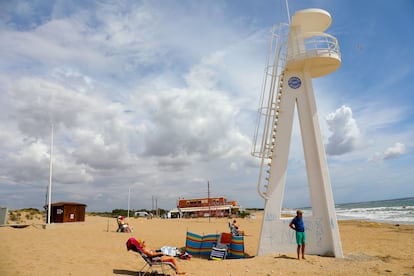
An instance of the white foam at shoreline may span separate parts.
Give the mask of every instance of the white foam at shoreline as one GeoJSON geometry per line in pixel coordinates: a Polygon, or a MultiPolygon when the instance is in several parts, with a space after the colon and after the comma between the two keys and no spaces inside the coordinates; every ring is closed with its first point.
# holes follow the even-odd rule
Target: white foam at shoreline
{"type": "Polygon", "coordinates": [[[414,224],[414,206],[399,206],[395,207],[384,207],[362,208],[336,208],[337,218],[340,220],[350,220],[354,219],[359,220],[365,220],[381,222],[394,223],[414,224]]]}
{"type": "MultiPolygon", "coordinates": [[[[372,207],[350,208],[337,207],[336,210],[337,220],[363,220],[376,222],[391,223],[414,224],[414,206],[389,206],[385,207],[372,207]]],[[[282,214],[295,215],[295,209],[283,209],[282,214]]],[[[307,209],[305,212],[312,213],[311,209],[307,209]]]]}

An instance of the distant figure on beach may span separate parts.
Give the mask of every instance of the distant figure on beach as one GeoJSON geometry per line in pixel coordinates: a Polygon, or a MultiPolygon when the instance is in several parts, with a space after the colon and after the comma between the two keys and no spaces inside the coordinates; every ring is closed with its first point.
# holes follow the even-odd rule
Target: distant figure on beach
{"type": "Polygon", "coordinates": [[[302,217],[303,213],[301,210],[297,210],[296,215],[292,220],[289,225],[290,228],[296,231],[297,252],[297,257],[299,261],[300,257],[300,251],[302,254],[302,259],[305,259],[305,253],[306,236],[304,223],[302,217]]]}
{"type": "Polygon", "coordinates": [[[123,216],[118,216],[118,224],[119,226],[118,231],[121,232],[125,232],[129,233],[132,232],[132,227],[128,224],[130,223],[125,222],[125,220],[123,216]]]}
{"type": "Polygon", "coordinates": [[[153,250],[147,247],[145,241],[138,241],[141,247],[143,252],[152,260],[156,260],[156,258],[161,258],[159,259],[163,262],[171,262],[175,266],[177,275],[178,274],[187,274],[178,267],[177,262],[174,257],[166,255],[159,250],[153,250]]]}
{"type": "Polygon", "coordinates": [[[244,231],[241,230],[237,224],[237,221],[235,220],[233,220],[232,226],[235,231],[236,232],[243,236],[245,236],[245,235],[244,231]]]}

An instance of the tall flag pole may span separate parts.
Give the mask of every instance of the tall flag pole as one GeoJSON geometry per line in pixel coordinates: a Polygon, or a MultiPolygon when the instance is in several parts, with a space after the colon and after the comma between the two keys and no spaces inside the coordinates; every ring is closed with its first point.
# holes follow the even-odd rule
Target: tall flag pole
{"type": "Polygon", "coordinates": [[[49,177],[48,196],[48,209],[47,224],[50,224],[51,222],[51,191],[52,181],[53,163],[53,149],[54,131],[54,126],[52,123],[51,128],[51,133],[50,152],[50,166],[49,177]]]}
{"type": "Polygon", "coordinates": [[[207,184],[208,188],[208,205],[209,217],[209,221],[210,223],[211,215],[210,200],[210,187],[209,180],[207,184]]]}

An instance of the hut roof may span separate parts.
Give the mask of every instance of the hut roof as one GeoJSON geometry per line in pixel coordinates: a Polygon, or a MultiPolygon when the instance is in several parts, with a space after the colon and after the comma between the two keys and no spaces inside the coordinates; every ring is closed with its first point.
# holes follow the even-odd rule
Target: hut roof
{"type": "MultiPolygon", "coordinates": [[[[52,203],[51,206],[69,206],[67,205],[71,206],[69,205],[75,206],[73,205],[82,206],[87,206],[86,204],[74,202],[54,202],[56,203],[52,203]]],[[[44,206],[47,207],[47,205],[44,206]]]]}

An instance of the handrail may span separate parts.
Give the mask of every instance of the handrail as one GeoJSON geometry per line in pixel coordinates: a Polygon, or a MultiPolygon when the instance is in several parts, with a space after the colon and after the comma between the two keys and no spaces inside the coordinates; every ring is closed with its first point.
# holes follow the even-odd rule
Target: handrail
{"type": "Polygon", "coordinates": [[[341,55],[338,40],[333,36],[325,33],[319,32],[307,32],[290,38],[290,41],[303,41],[303,47],[298,50],[288,51],[287,58],[287,62],[318,56],[334,56],[340,59],[341,55]]]}

